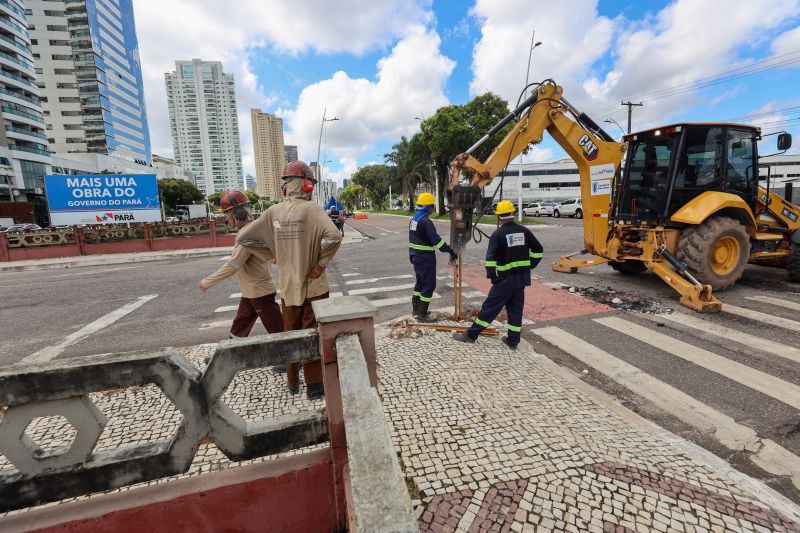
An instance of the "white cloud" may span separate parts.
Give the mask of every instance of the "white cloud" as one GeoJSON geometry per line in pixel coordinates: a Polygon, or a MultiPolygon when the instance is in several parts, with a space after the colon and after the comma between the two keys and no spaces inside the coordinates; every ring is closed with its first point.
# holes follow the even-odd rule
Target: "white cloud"
{"type": "Polygon", "coordinates": [[[252,137],[248,110],[253,106],[268,109],[277,102],[277,95],[267,93],[250,67],[249,56],[263,48],[293,54],[309,51],[326,53],[341,52],[360,53],[390,44],[403,35],[408,24],[431,22],[430,0],[383,0],[379,2],[365,2],[361,0],[305,0],[301,2],[286,0],[237,0],[231,3],[212,0],[137,0],[134,4],[152,146],[155,153],[170,155],[172,151],[163,73],[174,70],[174,60],[202,59],[222,61],[226,72],[235,76],[242,148],[245,170],[253,170],[252,137]]]}
{"type": "Polygon", "coordinates": [[[329,170],[327,166],[324,168],[323,179],[331,179],[335,181],[340,185],[343,183],[343,179],[349,179],[351,175],[357,171],[359,167],[358,161],[353,158],[344,157],[339,159],[338,164],[338,168],[335,170],[329,170]]]}
{"type": "MultiPolygon", "coordinates": [[[[613,68],[603,81],[599,76],[587,80],[587,85],[614,79],[606,85],[603,93],[594,95],[594,108],[642,94],[673,87],[727,71],[752,60],[743,56],[752,53],[760,44],[758,36],[770,35],[771,31],[798,13],[798,0],[763,0],[757,3],[744,1],[716,0],[677,0],[651,18],[634,25],[632,29],[622,29],[615,45],[613,68]]],[[[651,98],[644,107],[636,110],[640,123],[654,120],[661,122],[685,112],[700,101],[695,92],[691,91],[669,98],[651,98]]],[[[722,83],[711,97],[712,102],[731,88],[722,83]]],[[[624,110],[618,108],[615,112],[618,118],[624,114],[624,110]]]]}
{"type": "MultiPolygon", "coordinates": [[[[618,105],[619,101],[720,73],[748,62],[740,57],[760,48],[766,39],[800,12],[798,0],[764,0],[757,2],[742,0],[676,0],[660,11],[632,21],[619,17],[612,20],[598,14],[598,0],[577,0],[570,3],[570,9],[553,9],[545,4],[533,4],[526,0],[478,0],[473,13],[481,22],[482,36],[474,51],[472,91],[476,93],[491,90],[515,103],[523,84],[531,28],[536,28],[536,40],[544,43],[533,52],[531,81],[552,78],[564,87],[567,98],[599,122],[611,115],[621,121],[625,118],[625,109],[618,105]]],[[[634,111],[634,128],[643,127],[652,121],[660,123],[684,113],[700,100],[692,92],[673,98],[651,99],[634,111]]],[[[782,35],[774,44],[775,51],[800,47],[800,33],[796,30],[782,35]]],[[[718,92],[708,99],[722,100],[720,95],[731,88],[721,85],[718,92]]]]}
{"type": "Polygon", "coordinates": [[[289,144],[298,144],[302,157],[315,160],[323,109],[328,117],[338,117],[339,121],[326,124],[326,146],[328,151],[345,158],[356,158],[363,155],[373,143],[382,140],[399,140],[400,136],[412,134],[419,126],[414,117],[422,113],[429,117],[438,107],[449,104],[444,92],[444,86],[455,65],[453,61],[442,55],[439,49],[440,39],[435,31],[418,25],[408,29],[406,34],[395,46],[390,54],[378,62],[376,79],[352,78],[342,71],[337,72],[330,78],[306,87],[300,95],[297,107],[284,113],[292,129],[287,136],[289,144]]]}
{"type": "Polygon", "coordinates": [[[474,48],[473,59],[473,78],[470,88],[473,95],[491,91],[505,98],[513,106],[523,88],[531,39],[531,33],[535,28],[535,39],[543,44],[534,50],[531,63],[530,81],[540,81],[545,78],[552,78],[562,84],[583,78],[590,66],[605,53],[610,43],[615,24],[609,19],[597,15],[597,0],[572,0],[568,9],[557,8],[548,3],[525,0],[478,0],[471,13],[477,18],[481,26],[481,38],[474,48]]]}
{"type": "Polygon", "coordinates": [[[785,32],[778,36],[772,43],[772,49],[775,55],[778,56],[786,54],[800,50],[800,27],[795,28],[785,32]]]}

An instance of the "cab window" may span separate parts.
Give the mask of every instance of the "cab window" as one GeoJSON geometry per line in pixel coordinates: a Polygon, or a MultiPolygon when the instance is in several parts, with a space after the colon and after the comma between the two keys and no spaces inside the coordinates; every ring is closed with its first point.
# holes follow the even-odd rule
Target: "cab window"
{"type": "Polygon", "coordinates": [[[722,171],[722,166],[724,154],[723,129],[718,127],[693,126],[688,128],[685,134],[684,148],[678,160],[675,178],[668,213],[673,214],[691,200],[706,191],[718,189],[722,171]]]}
{"type": "Polygon", "coordinates": [[[726,162],[725,171],[722,182],[722,187],[724,191],[740,195],[749,203],[754,198],[757,185],[757,173],[753,171],[754,151],[753,135],[750,131],[730,129],[727,136],[726,145],[726,162]]]}

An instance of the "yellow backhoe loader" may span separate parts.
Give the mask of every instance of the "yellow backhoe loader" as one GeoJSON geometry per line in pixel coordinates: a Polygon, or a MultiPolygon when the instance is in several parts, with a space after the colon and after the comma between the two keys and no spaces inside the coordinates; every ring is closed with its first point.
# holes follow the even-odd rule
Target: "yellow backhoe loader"
{"type": "MultiPolygon", "coordinates": [[[[718,312],[722,305],[711,293],[731,287],[742,275],[747,262],[786,268],[791,281],[800,282],[800,209],[770,190],[769,166],[759,164],[758,143],[761,139],[760,129],[751,125],[723,123],[680,123],[627,135],[620,144],[565,99],[562,88],[550,79],[533,86],[532,94],[494,127],[483,138],[452,162],[448,198],[451,220],[451,244],[460,252],[471,236],[474,212],[480,209],[482,189],[531,144],[540,143],[546,130],[578,165],[583,210],[584,242],[582,251],[559,259],[553,266],[555,271],[574,273],[579,267],[607,262],[616,270],[626,275],[651,270],[680,294],[680,303],[699,312],[718,312]],[[512,120],[518,122],[483,163],[469,155],[512,120]],[[580,258],[585,253],[595,257],[580,258]]],[[[778,149],[785,152],[791,145],[791,135],[782,132],[777,138],[778,149]]]]}

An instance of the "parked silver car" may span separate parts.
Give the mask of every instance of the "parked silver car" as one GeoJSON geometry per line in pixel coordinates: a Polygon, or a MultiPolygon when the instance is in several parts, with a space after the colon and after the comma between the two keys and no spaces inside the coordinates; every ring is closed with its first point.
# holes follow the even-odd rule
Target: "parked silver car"
{"type": "Polygon", "coordinates": [[[523,215],[528,216],[540,217],[541,216],[551,216],[553,212],[553,205],[548,203],[531,203],[523,209],[523,215]]]}
{"type": "Polygon", "coordinates": [[[583,218],[582,199],[574,199],[566,200],[557,205],[553,209],[553,216],[557,218],[563,216],[575,217],[580,219],[583,218]]]}

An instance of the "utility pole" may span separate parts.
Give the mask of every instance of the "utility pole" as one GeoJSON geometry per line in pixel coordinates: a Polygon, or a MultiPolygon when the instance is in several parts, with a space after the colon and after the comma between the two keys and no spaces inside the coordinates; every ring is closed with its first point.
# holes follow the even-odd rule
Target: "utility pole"
{"type": "Polygon", "coordinates": [[[627,102],[621,101],[621,105],[628,106],[628,114],[627,133],[630,134],[632,127],[632,108],[638,106],[643,106],[642,102],[638,103],[634,103],[629,101],[627,102]]]}

